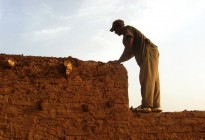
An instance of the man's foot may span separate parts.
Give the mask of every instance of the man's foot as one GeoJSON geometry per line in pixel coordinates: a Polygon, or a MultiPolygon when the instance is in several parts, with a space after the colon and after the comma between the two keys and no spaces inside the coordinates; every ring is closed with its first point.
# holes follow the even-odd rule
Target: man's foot
{"type": "Polygon", "coordinates": [[[162,109],[159,107],[153,107],[155,108],[151,108],[152,112],[162,112],[162,109]]]}
{"type": "Polygon", "coordinates": [[[148,113],[152,112],[151,108],[147,107],[142,107],[141,105],[136,108],[135,109],[136,111],[144,113],[148,113]]]}

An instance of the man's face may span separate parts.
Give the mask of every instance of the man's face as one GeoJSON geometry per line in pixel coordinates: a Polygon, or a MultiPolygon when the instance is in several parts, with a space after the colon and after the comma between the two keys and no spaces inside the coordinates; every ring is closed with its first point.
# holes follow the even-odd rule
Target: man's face
{"type": "Polygon", "coordinates": [[[115,26],[114,30],[115,34],[119,35],[120,37],[122,35],[123,31],[123,27],[121,26],[115,26]]]}

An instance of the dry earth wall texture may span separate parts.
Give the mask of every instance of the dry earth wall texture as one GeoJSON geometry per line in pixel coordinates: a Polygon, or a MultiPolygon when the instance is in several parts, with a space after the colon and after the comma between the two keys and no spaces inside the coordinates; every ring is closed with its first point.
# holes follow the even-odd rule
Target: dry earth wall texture
{"type": "Polygon", "coordinates": [[[92,61],[86,62],[71,58],[56,58],[24,56],[19,56],[0,55],[1,70],[0,75],[1,79],[0,84],[0,136],[3,139],[25,139],[32,140],[47,139],[51,140],[60,139],[64,140],[77,139],[107,139],[124,138],[128,137],[128,112],[127,77],[127,73],[125,69],[122,65],[117,65],[105,64],[101,62],[97,63],[92,61]]]}
{"type": "Polygon", "coordinates": [[[66,58],[40,57],[16,55],[10,55],[0,54],[0,140],[85,140],[89,139],[104,140],[157,140],[166,139],[164,140],[179,139],[201,140],[205,139],[205,112],[195,111],[190,112],[186,111],[182,112],[164,113],[155,113],[143,114],[135,112],[131,112],[128,105],[128,79],[126,69],[120,64],[109,64],[100,62],[88,61],[82,61],[70,57],[66,58]]]}

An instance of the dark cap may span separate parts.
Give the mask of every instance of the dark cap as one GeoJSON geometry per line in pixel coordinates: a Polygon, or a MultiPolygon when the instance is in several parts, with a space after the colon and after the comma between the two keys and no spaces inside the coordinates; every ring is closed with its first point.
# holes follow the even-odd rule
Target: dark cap
{"type": "Polygon", "coordinates": [[[116,20],[113,22],[112,27],[110,30],[112,33],[114,31],[116,26],[124,26],[124,21],[120,19],[119,19],[117,20],[116,20]]]}

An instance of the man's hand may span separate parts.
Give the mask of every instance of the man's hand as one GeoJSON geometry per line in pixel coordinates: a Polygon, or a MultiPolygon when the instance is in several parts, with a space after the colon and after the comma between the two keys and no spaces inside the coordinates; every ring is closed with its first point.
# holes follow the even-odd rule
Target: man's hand
{"type": "Polygon", "coordinates": [[[118,64],[120,63],[119,60],[113,60],[115,61],[110,61],[107,63],[118,64]]]}

